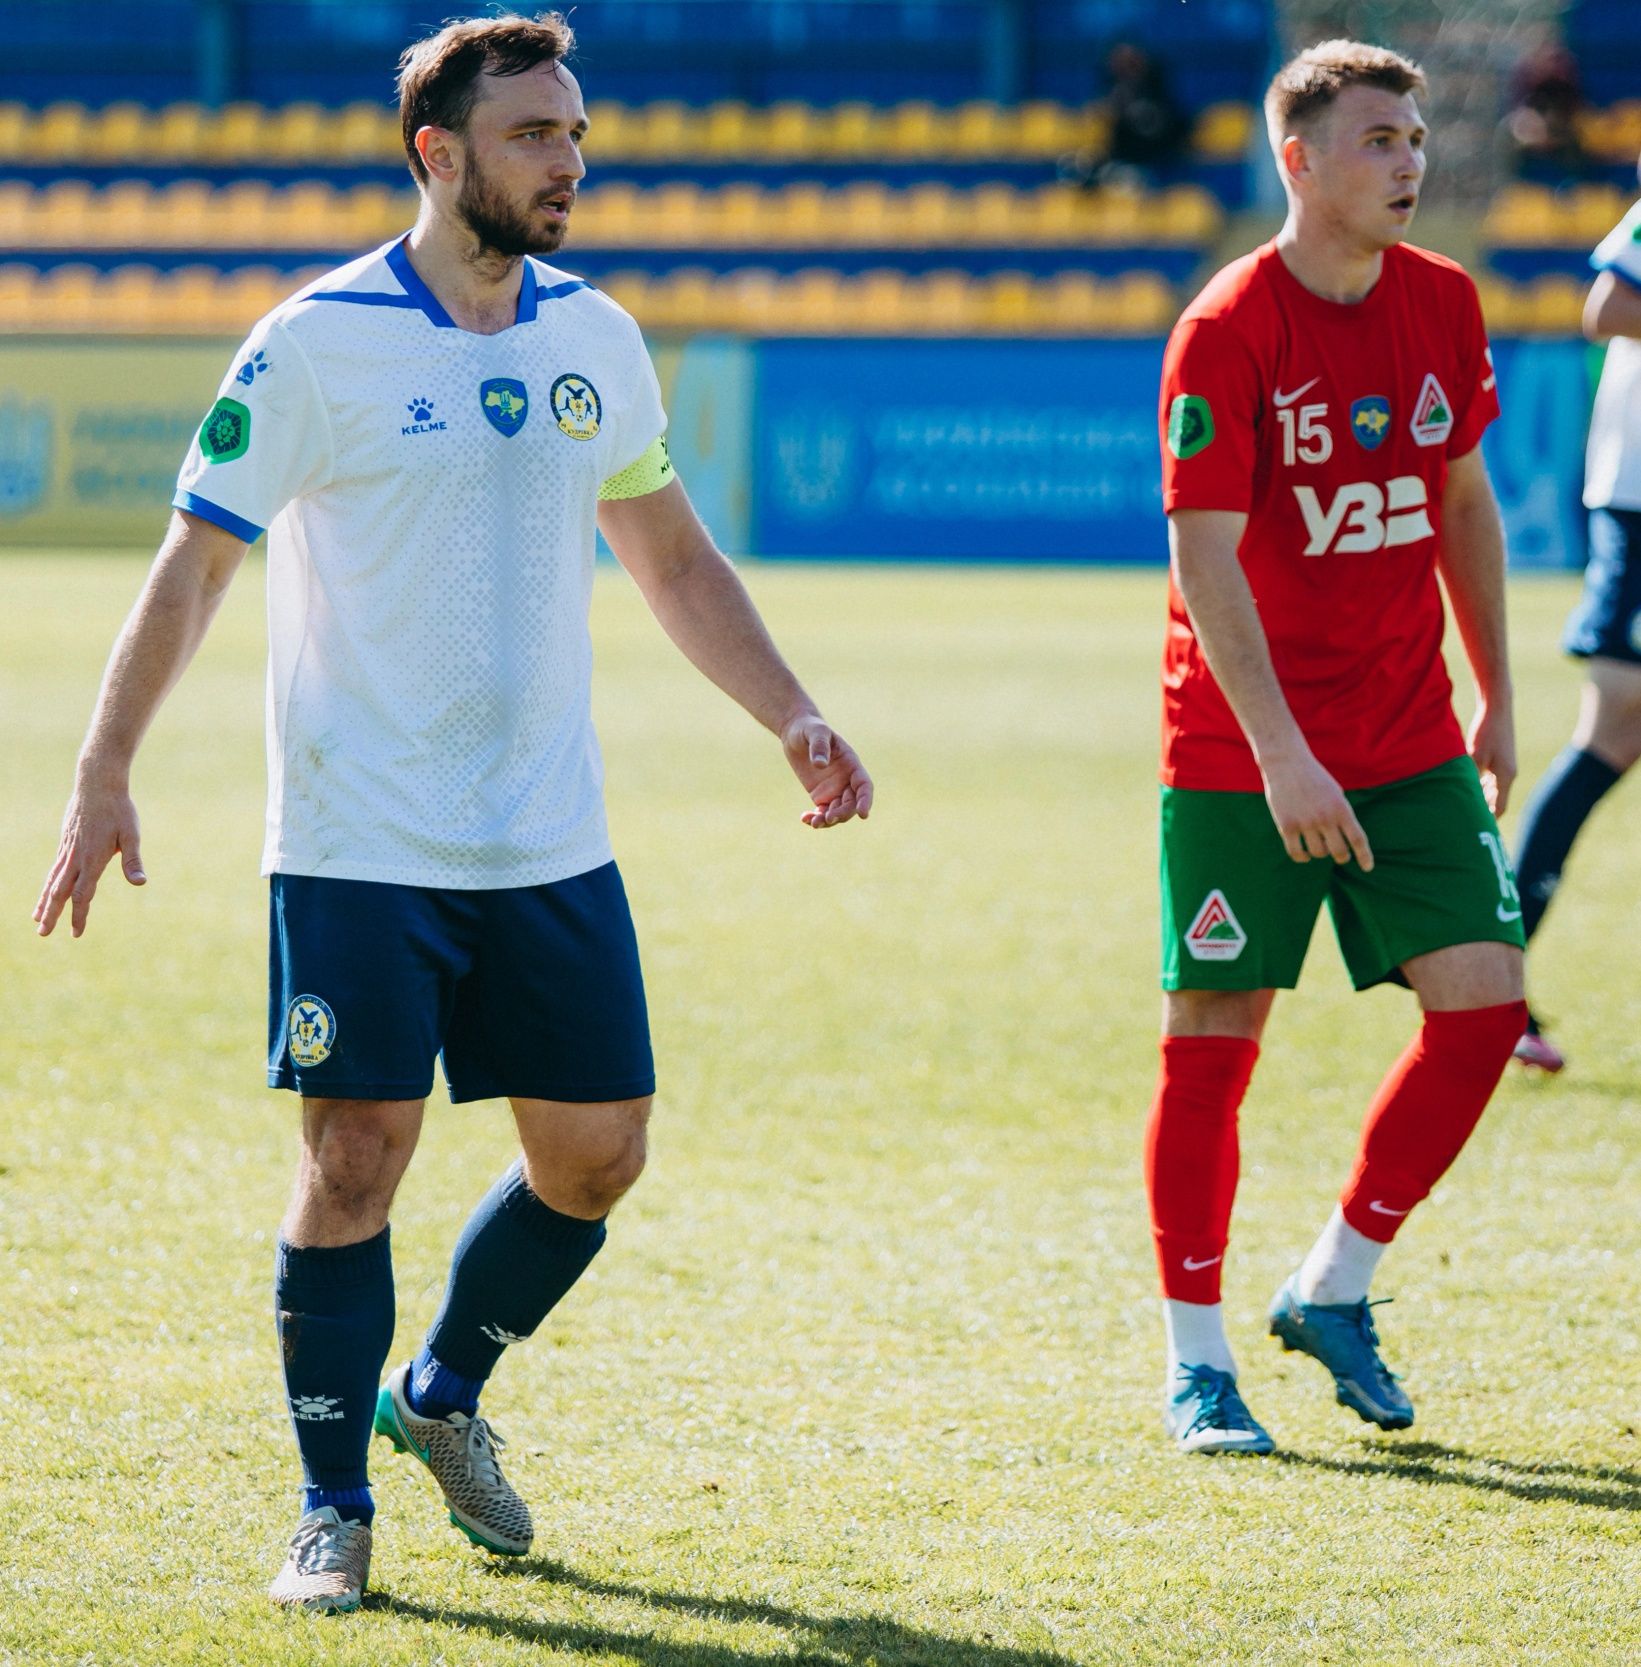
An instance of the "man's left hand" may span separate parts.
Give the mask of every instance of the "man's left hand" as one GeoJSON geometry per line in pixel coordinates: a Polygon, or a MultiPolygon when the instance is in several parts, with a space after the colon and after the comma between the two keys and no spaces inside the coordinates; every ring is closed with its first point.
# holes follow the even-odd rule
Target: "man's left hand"
{"type": "Polygon", "coordinates": [[[1490,706],[1484,702],[1479,706],[1470,726],[1468,748],[1480,774],[1483,791],[1490,809],[1496,817],[1504,813],[1517,770],[1513,713],[1508,703],[1502,707],[1490,706]]]}
{"type": "Polygon", "coordinates": [[[826,828],[855,818],[867,819],[873,801],[873,784],[854,749],[816,714],[794,719],[781,734],[788,761],[815,806],[801,818],[810,827],[826,828]]]}

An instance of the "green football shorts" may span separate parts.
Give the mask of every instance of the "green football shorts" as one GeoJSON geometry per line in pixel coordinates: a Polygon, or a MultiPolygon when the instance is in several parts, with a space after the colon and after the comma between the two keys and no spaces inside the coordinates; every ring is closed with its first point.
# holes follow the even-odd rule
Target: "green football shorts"
{"type": "Polygon", "coordinates": [[[1320,907],[1326,900],[1350,978],[1359,991],[1396,976],[1398,967],[1411,957],[1467,941],[1497,941],[1524,947],[1520,902],[1511,867],[1472,760],[1463,756],[1421,774],[1382,786],[1346,792],[1375,855],[1373,872],[1324,858],[1299,864],[1288,856],[1262,793],[1161,789],[1162,986],[1166,990],[1291,988],[1296,985],[1320,907]]]}

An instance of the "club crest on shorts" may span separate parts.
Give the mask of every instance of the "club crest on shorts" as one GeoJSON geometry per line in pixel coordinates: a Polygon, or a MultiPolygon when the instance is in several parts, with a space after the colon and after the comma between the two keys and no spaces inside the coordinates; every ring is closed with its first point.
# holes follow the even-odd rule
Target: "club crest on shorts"
{"type": "Polygon", "coordinates": [[[481,410],[493,428],[505,437],[511,438],[521,430],[528,416],[529,400],[525,384],[521,381],[509,378],[491,378],[480,383],[481,410]]]}
{"type": "Polygon", "coordinates": [[[602,412],[600,397],[591,382],[578,373],[566,373],[555,380],[550,391],[550,403],[560,430],[574,440],[582,441],[594,438],[599,432],[602,412]]]}
{"type": "Polygon", "coordinates": [[[1239,957],[1246,945],[1247,938],[1222,891],[1216,888],[1208,893],[1185,935],[1185,947],[1192,958],[1199,961],[1232,961],[1239,957]]]}
{"type": "Polygon", "coordinates": [[[1410,423],[1411,434],[1417,444],[1424,447],[1446,443],[1454,424],[1450,402],[1434,373],[1426,373],[1410,423]]]}
{"type": "Polygon", "coordinates": [[[333,1011],[323,999],[312,995],[300,995],[290,1004],[287,1023],[288,1047],[292,1063],[300,1067],[311,1067],[322,1063],[331,1055],[336,1031],[336,1021],[333,1011]]]}

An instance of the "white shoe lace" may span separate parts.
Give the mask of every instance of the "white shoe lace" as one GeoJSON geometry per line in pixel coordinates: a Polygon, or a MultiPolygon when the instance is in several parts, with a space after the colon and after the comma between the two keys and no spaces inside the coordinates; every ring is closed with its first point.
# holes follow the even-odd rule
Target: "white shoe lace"
{"type": "Polygon", "coordinates": [[[336,1524],[314,1522],[301,1525],[291,1541],[290,1554],[296,1573],[304,1575],[327,1574],[335,1572],[352,1573],[351,1560],[352,1545],[358,1526],[347,1523],[336,1524]]]}
{"type": "Polygon", "coordinates": [[[505,1447],[506,1443],[482,1417],[474,1417],[468,1423],[466,1439],[466,1458],[482,1486],[497,1489],[505,1486],[495,1450],[505,1447]]]}

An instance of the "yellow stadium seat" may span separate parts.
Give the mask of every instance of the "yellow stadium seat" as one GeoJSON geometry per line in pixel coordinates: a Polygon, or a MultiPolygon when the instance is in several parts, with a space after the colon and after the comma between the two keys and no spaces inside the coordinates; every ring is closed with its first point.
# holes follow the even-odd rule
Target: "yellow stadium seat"
{"type": "Polygon", "coordinates": [[[906,328],[912,311],[908,299],[908,281],[905,273],[892,269],[872,269],[861,274],[852,282],[852,315],[858,333],[898,333],[906,328]]]}
{"type": "Polygon", "coordinates": [[[1029,157],[1051,158],[1087,144],[1094,126],[1088,112],[1047,101],[1030,101],[1019,106],[1014,113],[1014,145],[1019,154],[1029,157]]]}
{"type": "Polygon", "coordinates": [[[943,335],[960,335],[969,333],[974,329],[977,306],[973,280],[965,272],[938,268],[923,275],[911,285],[911,300],[917,316],[929,333],[943,335]]]}
{"type": "Polygon", "coordinates": [[[805,157],[816,153],[822,145],[819,114],[810,104],[788,100],[771,104],[764,113],[762,144],[765,153],[774,158],[805,157]]]}
{"type": "Polygon", "coordinates": [[[795,334],[830,335],[846,332],[851,326],[849,312],[850,304],[839,274],[830,268],[806,268],[794,274],[784,286],[780,327],[795,334]]]}
{"type": "Polygon", "coordinates": [[[192,161],[204,158],[209,114],[197,103],[183,102],[169,105],[159,111],[149,134],[156,159],[169,162],[192,161]]]}
{"type": "Polygon", "coordinates": [[[316,103],[301,101],[270,112],[263,131],[263,142],[267,156],[272,159],[293,164],[317,165],[330,162],[330,113],[316,103]]]}
{"type": "Polygon", "coordinates": [[[771,194],[768,210],[768,225],[771,241],[786,246],[805,246],[823,243],[829,238],[832,218],[832,194],[823,186],[811,181],[799,181],[780,186],[771,194]]]}
{"type": "Polygon", "coordinates": [[[862,101],[846,101],[823,113],[817,123],[817,138],[821,147],[821,154],[840,157],[872,157],[885,147],[887,122],[885,115],[873,106],[862,101]]]}
{"type": "Polygon", "coordinates": [[[84,156],[90,114],[82,104],[64,101],[48,105],[33,121],[29,129],[27,159],[50,161],[72,160],[84,156]]]}
{"type": "Polygon", "coordinates": [[[101,306],[108,328],[136,333],[146,333],[154,329],[159,320],[156,302],[159,274],[153,267],[143,264],[125,264],[106,274],[101,289],[101,306]]]}
{"type": "Polygon", "coordinates": [[[1255,114],[1252,106],[1236,103],[1219,103],[1204,109],[1198,117],[1193,130],[1193,148],[1199,155],[1229,160],[1240,157],[1247,148],[1255,126],[1255,114]]]}
{"type": "Polygon", "coordinates": [[[397,109],[368,101],[356,101],[331,115],[328,126],[328,143],[337,162],[398,160],[404,156],[397,109]]]}
{"type": "Polygon", "coordinates": [[[755,246],[768,240],[764,235],[766,199],[762,187],[744,182],[737,182],[722,186],[709,194],[702,230],[703,239],[735,247],[755,246]]]}
{"type": "Polygon", "coordinates": [[[605,183],[595,183],[578,202],[574,212],[577,241],[593,247],[627,247],[644,242],[646,216],[644,212],[642,195],[636,187],[624,180],[605,183]]]}
{"type": "Polygon", "coordinates": [[[91,186],[82,179],[57,180],[38,193],[32,218],[37,245],[49,247],[77,247],[89,242],[91,220],[94,208],[91,186]]]}
{"type": "Polygon", "coordinates": [[[207,244],[215,234],[214,204],[217,196],[210,185],[198,180],[182,180],[162,187],[153,195],[151,221],[157,241],[168,247],[186,247],[207,244]]]}
{"type": "Polygon", "coordinates": [[[1030,334],[1040,325],[1041,306],[1034,281],[1029,274],[1017,271],[997,273],[982,285],[979,324],[990,333],[1030,334]]]}
{"type": "Polygon", "coordinates": [[[967,218],[959,208],[951,187],[938,183],[921,183],[903,191],[896,220],[900,241],[916,246],[929,246],[955,241],[965,241],[974,229],[965,224],[967,218]]]}
{"type": "Polygon", "coordinates": [[[1577,333],[1580,327],[1586,286],[1581,280],[1560,273],[1541,278],[1533,285],[1530,314],[1531,327],[1543,333],[1577,333]]]}
{"type": "Polygon", "coordinates": [[[1194,244],[1206,242],[1216,234],[1222,218],[1217,200],[1201,186],[1182,185],[1171,188],[1157,200],[1155,227],[1161,241],[1194,244]]]}
{"type": "Polygon", "coordinates": [[[33,328],[38,274],[34,268],[15,263],[0,265],[0,331],[17,332],[33,328]]]}
{"type": "Polygon", "coordinates": [[[640,120],[634,125],[635,154],[661,159],[685,161],[693,154],[698,142],[699,119],[696,110],[677,100],[654,101],[639,112],[640,120]]]}
{"type": "Polygon", "coordinates": [[[948,136],[948,147],[953,154],[966,157],[998,156],[1006,154],[1011,147],[1011,124],[1000,106],[990,101],[972,101],[958,107],[951,115],[948,136]]]}
{"type": "Polygon", "coordinates": [[[119,180],[98,192],[88,218],[89,240],[99,247],[143,247],[165,242],[165,234],[156,194],[146,180],[119,180]]]}
{"type": "Polygon", "coordinates": [[[355,187],[339,195],[336,226],[342,239],[349,247],[360,247],[381,242],[410,228],[416,218],[417,202],[414,191],[407,189],[396,190],[384,184],[375,183],[355,187]]]}
{"type": "Polygon", "coordinates": [[[1029,235],[1031,214],[1024,202],[1022,192],[1013,186],[996,182],[987,182],[962,195],[954,206],[954,213],[967,215],[974,231],[984,241],[994,243],[1014,243],[1029,235]]]}
{"type": "Polygon", "coordinates": [[[749,153],[753,148],[756,119],[750,108],[742,101],[721,101],[709,107],[699,121],[697,143],[703,154],[710,156],[741,156],[749,153]]]}
{"type": "Polygon", "coordinates": [[[150,132],[155,123],[149,112],[142,105],[129,101],[121,101],[107,106],[91,115],[85,126],[84,153],[90,160],[139,165],[148,158],[150,151],[150,132]]]}
{"type": "Polygon", "coordinates": [[[900,103],[890,111],[887,134],[887,148],[896,156],[925,156],[938,153],[946,148],[949,124],[944,111],[929,101],[914,100],[900,103]]]}
{"type": "Polygon", "coordinates": [[[843,187],[836,195],[834,233],[840,242],[854,246],[879,246],[890,238],[895,214],[893,195],[880,181],[856,180],[843,187]]]}
{"type": "Polygon", "coordinates": [[[94,330],[97,326],[97,297],[101,279],[96,269],[88,265],[74,263],[54,268],[44,275],[39,292],[51,328],[76,332],[94,330]]]}
{"type": "Polygon", "coordinates": [[[33,240],[33,218],[36,206],[36,193],[33,187],[21,181],[0,182],[0,248],[28,246],[33,240]]]}
{"type": "Polygon", "coordinates": [[[629,152],[631,113],[627,105],[611,100],[596,100],[587,106],[589,127],[585,143],[588,151],[596,157],[614,159],[623,157],[629,152]]]}
{"type": "Polygon", "coordinates": [[[206,128],[205,139],[212,159],[233,162],[253,162],[263,160],[266,155],[264,133],[268,114],[260,104],[237,100],[215,111],[206,128]]]}
{"type": "Polygon", "coordinates": [[[2,101],[0,105],[0,155],[22,158],[27,154],[29,147],[28,141],[33,121],[32,112],[25,106],[14,101],[2,101]]]}

